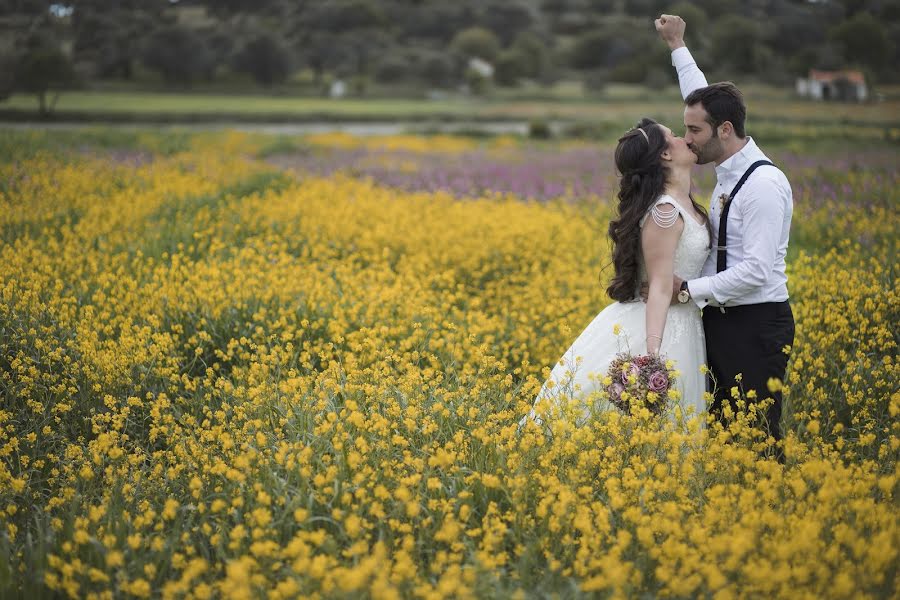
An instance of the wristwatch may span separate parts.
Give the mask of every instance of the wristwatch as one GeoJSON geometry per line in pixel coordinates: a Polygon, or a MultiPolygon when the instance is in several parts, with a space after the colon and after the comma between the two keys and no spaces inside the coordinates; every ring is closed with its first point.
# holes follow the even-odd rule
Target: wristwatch
{"type": "Polygon", "coordinates": [[[680,304],[685,304],[689,302],[691,298],[690,292],[688,288],[688,281],[683,281],[681,285],[680,290],[677,295],[677,299],[680,304]]]}

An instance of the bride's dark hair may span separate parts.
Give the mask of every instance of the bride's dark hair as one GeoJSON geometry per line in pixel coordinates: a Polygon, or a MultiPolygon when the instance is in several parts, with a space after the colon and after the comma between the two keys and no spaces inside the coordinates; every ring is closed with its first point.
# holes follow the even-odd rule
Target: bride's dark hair
{"type": "MultiPolygon", "coordinates": [[[[618,199],[618,217],[610,222],[609,235],[613,243],[612,260],[615,276],[606,291],[613,300],[624,302],[635,299],[639,274],[640,236],[640,220],[654,204],[664,191],[668,176],[668,169],[660,157],[667,145],[664,131],[654,119],[643,118],[638,125],[619,139],[615,154],[615,163],[620,176],[618,199]]],[[[691,198],[694,208],[703,215],[708,224],[707,212],[691,198]]]]}

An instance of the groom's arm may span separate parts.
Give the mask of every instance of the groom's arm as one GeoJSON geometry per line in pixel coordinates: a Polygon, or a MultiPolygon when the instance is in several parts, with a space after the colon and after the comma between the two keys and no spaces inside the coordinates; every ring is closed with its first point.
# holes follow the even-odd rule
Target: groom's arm
{"type": "Polygon", "coordinates": [[[689,280],[688,288],[693,301],[701,308],[712,302],[723,305],[766,285],[775,271],[775,264],[779,253],[787,206],[791,203],[790,193],[771,176],[762,173],[752,186],[745,188],[737,206],[743,219],[743,232],[741,248],[742,261],[714,275],[689,280]]]}
{"type": "Polygon", "coordinates": [[[686,25],[685,21],[676,15],[664,15],[654,21],[655,26],[661,37],[669,46],[672,51],[672,63],[676,70],[682,95],[684,99],[695,90],[707,86],[708,82],[684,42],[683,38],[686,25]]]}

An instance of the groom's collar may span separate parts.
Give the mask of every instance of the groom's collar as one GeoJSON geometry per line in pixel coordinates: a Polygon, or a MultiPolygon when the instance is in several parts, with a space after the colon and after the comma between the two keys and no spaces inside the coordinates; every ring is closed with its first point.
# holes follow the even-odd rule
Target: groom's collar
{"type": "Polygon", "coordinates": [[[725,184],[732,180],[736,181],[752,163],[765,157],[759,149],[752,138],[748,135],[747,142],[742,149],[715,167],[717,178],[720,183],[725,184]]]}

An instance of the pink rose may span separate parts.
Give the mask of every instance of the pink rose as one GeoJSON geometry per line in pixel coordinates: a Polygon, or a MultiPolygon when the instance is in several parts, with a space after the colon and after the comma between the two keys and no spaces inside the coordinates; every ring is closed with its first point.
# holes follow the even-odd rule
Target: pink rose
{"type": "Polygon", "coordinates": [[[650,375],[648,382],[648,386],[651,391],[658,393],[665,391],[668,387],[669,381],[668,375],[663,371],[656,371],[650,375]]]}
{"type": "Polygon", "coordinates": [[[629,370],[622,369],[621,374],[621,379],[623,384],[627,385],[629,382],[629,376],[634,375],[636,379],[640,379],[640,367],[635,364],[632,364],[629,370]]]}
{"type": "Polygon", "coordinates": [[[619,383],[613,383],[608,387],[608,391],[612,400],[617,402],[620,398],[621,394],[625,389],[623,385],[619,383]]]}

